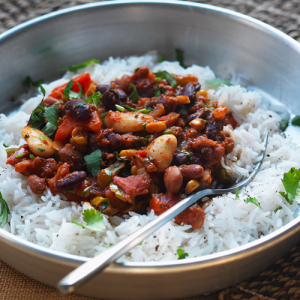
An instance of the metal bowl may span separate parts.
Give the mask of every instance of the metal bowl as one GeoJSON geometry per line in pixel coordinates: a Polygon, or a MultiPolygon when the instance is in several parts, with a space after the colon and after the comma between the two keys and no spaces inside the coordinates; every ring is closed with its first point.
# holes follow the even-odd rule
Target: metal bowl
{"type": "MultiPolygon", "coordinates": [[[[78,63],[93,58],[103,60],[110,56],[125,56],[135,54],[142,54],[151,49],[157,49],[162,55],[170,60],[174,59],[174,48],[182,48],[185,52],[186,64],[196,63],[204,66],[208,65],[219,74],[232,70],[250,76],[252,85],[287,105],[294,113],[300,113],[300,101],[296,101],[300,94],[300,45],[286,35],[267,25],[243,15],[211,6],[186,2],[164,1],[117,1],[91,4],[67,9],[40,17],[9,30],[0,36],[0,68],[2,72],[0,79],[0,111],[5,112],[18,108],[12,99],[24,91],[20,82],[29,74],[35,79],[43,78],[49,81],[60,77],[59,68],[78,63]]],[[[280,229],[258,240],[232,250],[196,258],[179,261],[144,263],[115,263],[88,283],[79,289],[78,293],[89,296],[116,299],[166,299],[187,297],[223,288],[241,281],[259,272],[269,266],[299,241],[300,217],[280,229]]],[[[25,241],[0,229],[0,258],[14,268],[31,277],[46,284],[53,286],[64,276],[87,259],[50,250],[25,241]]]]}

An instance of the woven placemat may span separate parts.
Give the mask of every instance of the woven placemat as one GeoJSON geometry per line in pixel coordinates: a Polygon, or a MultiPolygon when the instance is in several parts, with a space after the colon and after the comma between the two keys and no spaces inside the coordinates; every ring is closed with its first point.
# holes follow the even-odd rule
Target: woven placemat
{"type": "MultiPolygon", "coordinates": [[[[236,285],[220,291],[206,295],[202,295],[184,300],[229,300],[233,299],[240,300],[271,300],[278,299],[282,300],[287,299],[289,300],[300,299],[300,243],[286,255],[270,267],[256,276],[236,285]]],[[[287,1],[277,0],[209,0],[205,1],[193,1],[219,6],[239,12],[258,19],[271,25],[286,33],[296,40],[300,42],[300,5],[299,0],[291,0],[287,1]]],[[[59,294],[54,288],[45,285],[27,277],[1,261],[0,262],[0,300],[36,299],[43,300],[47,299],[64,300],[86,300],[92,298],[75,295],[68,296],[59,294]]],[[[64,8],[87,3],[96,2],[92,0],[72,0],[68,1],[58,0],[0,0],[0,33],[21,23],[38,16],[64,8]]]]}

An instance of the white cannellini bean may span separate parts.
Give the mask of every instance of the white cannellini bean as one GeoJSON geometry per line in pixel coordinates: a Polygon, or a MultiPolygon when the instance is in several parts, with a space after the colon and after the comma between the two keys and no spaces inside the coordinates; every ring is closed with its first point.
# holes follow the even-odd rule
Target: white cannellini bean
{"type": "Polygon", "coordinates": [[[123,133],[142,131],[143,129],[143,124],[154,121],[153,117],[149,115],[141,113],[133,112],[122,113],[118,111],[110,111],[106,117],[104,118],[104,122],[105,126],[109,128],[113,128],[114,132],[123,133]]]}
{"type": "Polygon", "coordinates": [[[52,147],[53,141],[42,132],[29,126],[25,126],[22,131],[22,136],[26,141],[32,153],[38,156],[44,157],[46,158],[51,156],[55,154],[55,149],[52,147]]]}
{"type": "Polygon", "coordinates": [[[155,139],[152,143],[148,145],[147,149],[147,153],[153,158],[153,162],[157,168],[158,173],[159,172],[163,172],[164,171],[170,166],[173,159],[173,156],[176,150],[177,146],[177,140],[175,136],[170,134],[165,134],[155,139]]]}

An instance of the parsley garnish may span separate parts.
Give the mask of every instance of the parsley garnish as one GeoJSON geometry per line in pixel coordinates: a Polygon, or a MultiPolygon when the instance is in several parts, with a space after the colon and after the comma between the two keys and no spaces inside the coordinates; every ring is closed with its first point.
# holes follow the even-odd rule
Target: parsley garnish
{"type": "Polygon", "coordinates": [[[100,149],[97,150],[93,152],[89,155],[84,156],[84,159],[87,164],[87,168],[89,172],[94,176],[92,177],[97,177],[98,173],[101,171],[100,166],[101,161],[102,157],[102,153],[100,149]]]}
{"type": "Polygon", "coordinates": [[[137,101],[139,97],[138,93],[137,92],[136,88],[134,84],[130,83],[131,88],[132,86],[133,91],[131,95],[129,97],[130,101],[131,99],[133,103],[134,101],[134,103],[137,102],[137,101]]]}
{"type": "Polygon", "coordinates": [[[300,116],[298,115],[294,117],[291,122],[293,124],[291,125],[300,126],[300,116]]]}
{"type": "Polygon", "coordinates": [[[288,119],[282,119],[280,123],[280,130],[284,132],[286,129],[288,125],[289,121],[288,119]]]}
{"type": "Polygon", "coordinates": [[[295,168],[291,168],[289,172],[285,173],[284,174],[282,181],[284,187],[286,191],[286,193],[282,192],[279,192],[286,200],[289,204],[293,204],[293,202],[295,198],[298,194],[299,183],[300,179],[300,169],[296,170],[295,168]]]}
{"type": "Polygon", "coordinates": [[[87,103],[91,104],[93,103],[95,107],[96,109],[100,103],[102,107],[102,104],[100,100],[100,99],[102,96],[101,92],[96,92],[96,93],[92,95],[89,98],[85,99],[81,99],[87,103]]]}
{"type": "Polygon", "coordinates": [[[260,208],[261,208],[261,206],[257,199],[254,197],[249,197],[243,201],[246,203],[252,203],[260,208]]]}
{"type": "Polygon", "coordinates": [[[175,49],[176,55],[176,59],[180,64],[183,68],[186,68],[183,62],[184,58],[183,53],[184,55],[184,51],[179,49],[175,49]]]}
{"type": "Polygon", "coordinates": [[[215,78],[217,79],[207,80],[206,81],[209,85],[209,89],[214,89],[222,85],[222,84],[224,85],[231,86],[233,85],[229,82],[225,80],[220,78],[215,78]]]}
{"type": "Polygon", "coordinates": [[[78,70],[86,67],[91,63],[93,62],[96,63],[100,64],[101,62],[99,60],[95,59],[90,59],[92,60],[89,60],[85,62],[75,65],[73,65],[69,67],[61,68],[60,71],[64,71],[64,70],[72,72],[76,72],[78,70]]]}
{"type": "Polygon", "coordinates": [[[1,207],[0,220],[0,228],[3,228],[5,224],[6,224],[8,220],[8,216],[10,213],[9,207],[8,206],[6,202],[3,198],[1,192],[0,193],[0,203],[1,207]]]}
{"type": "Polygon", "coordinates": [[[161,71],[159,72],[153,73],[154,75],[163,79],[164,79],[169,82],[172,87],[176,87],[177,83],[177,82],[173,75],[172,76],[169,72],[165,71],[161,71]]]}
{"type": "Polygon", "coordinates": [[[79,223],[72,217],[72,222],[77,225],[81,226],[83,228],[89,229],[95,231],[100,231],[106,228],[103,222],[103,217],[100,211],[94,210],[96,209],[91,208],[90,210],[84,210],[83,215],[83,219],[87,224],[88,225],[84,225],[79,223]]]}
{"type": "Polygon", "coordinates": [[[189,257],[189,254],[184,252],[182,249],[177,249],[178,259],[185,259],[188,255],[189,257]]]}
{"type": "Polygon", "coordinates": [[[31,84],[32,85],[36,87],[37,87],[44,83],[44,80],[42,79],[35,81],[32,80],[30,76],[27,76],[24,81],[25,85],[26,84],[29,88],[31,84]]]}

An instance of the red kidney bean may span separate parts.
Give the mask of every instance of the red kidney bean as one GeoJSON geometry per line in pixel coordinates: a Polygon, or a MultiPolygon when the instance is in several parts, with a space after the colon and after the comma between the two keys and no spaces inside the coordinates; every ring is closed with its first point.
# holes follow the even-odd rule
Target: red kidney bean
{"type": "Polygon", "coordinates": [[[95,92],[99,92],[103,95],[105,92],[105,91],[109,89],[109,85],[105,85],[103,84],[101,85],[102,84],[98,85],[97,86],[95,90],[95,92]]]}
{"type": "Polygon", "coordinates": [[[121,102],[126,102],[127,99],[127,95],[123,90],[119,89],[114,89],[114,91],[116,91],[118,95],[121,102]]]}
{"type": "Polygon", "coordinates": [[[119,84],[119,88],[124,91],[127,95],[130,95],[132,91],[132,88],[130,86],[131,81],[131,77],[128,75],[123,75],[121,79],[120,80],[119,84]]]}
{"type": "Polygon", "coordinates": [[[198,179],[203,175],[204,170],[202,166],[197,164],[193,164],[189,165],[181,166],[179,168],[182,175],[185,180],[198,179]]]}
{"type": "Polygon", "coordinates": [[[33,193],[38,194],[42,194],[47,186],[46,181],[44,178],[41,178],[36,175],[30,175],[28,178],[28,183],[33,193]]]}
{"type": "Polygon", "coordinates": [[[80,121],[84,121],[90,118],[92,114],[91,115],[91,110],[89,104],[81,100],[77,99],[76,100],[72,100],[67,102],[65,106],[65,108],[66,112],[70,113],[73,117],[80,121]]]}
{"type": "Polygon", "coordinates": [[[55,185],[56,189],[60,191],[67,191],[71,190],[75,188],[84,181],[87,176],[85,171],[76,171],[72,173],[67,175],[63,178],[57,181],[55,185]]]}
{"type": "Polygon", "coordinates": [[[167,190],[168,191],[174,194],[178,192],[181,188],[183,181],[183,177],[178,167],[176,166],[171,166],[165,170],[164,179],[165,186],[167,190]]]}

